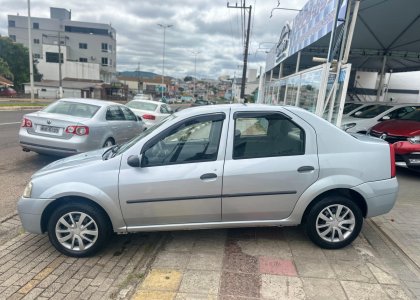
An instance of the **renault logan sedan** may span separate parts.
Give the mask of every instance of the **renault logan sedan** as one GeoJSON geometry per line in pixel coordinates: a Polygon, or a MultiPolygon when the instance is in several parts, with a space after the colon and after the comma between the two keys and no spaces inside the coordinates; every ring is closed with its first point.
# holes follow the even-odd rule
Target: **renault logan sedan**
{"type": "Polygon", "coordinates": [[[141,133],[145,128],[144,124],[141,120],[137,118],[131,110],[123,105],[108,101],[88,99],[76,99],[66,98],[55,102],[40,111],[28,114],[23,117],[19,134],[20,145],[24,151],[29,151],[60,156],[66,156],[126,142],[141,133]]]}
{"type": "Polygon", "coordinates": [[[261,105],[216,105],[186,109],[171,115],[126,144],[70,157],[52,163],[33,175],[18,203],[18,211],[24,227],[27,231],[40,234],[47,232],[52,243],[58,250],[70,256],[80,257],[93,254],[107,243],[109,234],[113,231],[117,233],[168,230],[261,226],[290,226],[304,223],[309,238],[320,247],[334,249],[349,245],[359,234],[364,218],[387,213],[393,206],[397,196],[398,184],[396,180],[393,147],[381,140],[361,135],[352,136],[313,114],[299,108],[261,105]]]}

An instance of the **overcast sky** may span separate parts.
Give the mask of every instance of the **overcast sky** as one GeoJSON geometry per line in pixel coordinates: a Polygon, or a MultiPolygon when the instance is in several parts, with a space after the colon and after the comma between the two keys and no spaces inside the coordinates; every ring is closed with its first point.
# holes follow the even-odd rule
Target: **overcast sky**
{"type": "MultiPolygon", "coordinates": [[[[162,64],[163,31],[157,24],[170,24],[174,26],[166,31],[165,74],[181,78],[187,75],[194,75],[194,56],[191,51],[202,51],[197,56],[197,78],[216,78],[221,75],[235,75],[240,77],[243,60],[243,45],[241,35],[241,9],[227,9],[225,0],[126,0],[122,1],[102,0],[73,0],[63,1],[41,0],[32,0],[31,5],[31,16],[36,17],[49,17],[49,7],[62,7],[72,11],[72,20],[90,22],[111,23],[117,32],[117,71],[136,70],[138,62],[142,71],[149,71],[161,74],[162,64]]],[[[249,63],[250,68],[257,68],[264,65],[266,55],[262,49],[258,50],[260,43],[266,42],[260,46],[266,48],[273,47],[268,42],[277,42],[285,21],[290,20],[297,14],[293,11],[275,10],[271,19],[271,10],[278,5],[278,0],[247,0],[245,5],[252,5],[252,18],[249,63]]],[[[0,35],[7,35],[7,15],[27,15],[27,0],[0,0],[1,13],[0,18],[0,35]]],[[[280,7],[301,9],[307,0],[282,0],[280,7]]],[[[237,2],[231,1],[230,6],[237,2]]]]}

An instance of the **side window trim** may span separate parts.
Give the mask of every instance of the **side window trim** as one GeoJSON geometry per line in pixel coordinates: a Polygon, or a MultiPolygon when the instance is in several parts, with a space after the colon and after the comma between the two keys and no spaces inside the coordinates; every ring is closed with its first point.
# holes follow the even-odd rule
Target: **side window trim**
{"type": "Polygon", "coordinates": [[[287,119],[291,120],[292,118],[289,116],[281,112],[274,111],[256,111],[248,112],[242,111],[238,111],[233,114],[233,119],[235,120],[239,118],[257,118],[264,117],[272,115],[280,115],[287,119]]]}

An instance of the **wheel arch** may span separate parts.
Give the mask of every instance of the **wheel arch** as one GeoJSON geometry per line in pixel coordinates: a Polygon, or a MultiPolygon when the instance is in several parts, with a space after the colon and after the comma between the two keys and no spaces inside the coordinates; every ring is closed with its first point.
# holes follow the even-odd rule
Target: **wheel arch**
{"type": "Polygon", "coordinates": [[[47,231],[48,223],[49,218],[54,211],[54,210],[63,205],[70,203],[74,204],[81,203],[88,204],[93,206],[100,210],[108,221],[111,229],[113,228],[113,224],[111,219],[109,215],[105,209],[96,202],[88,198],[80,196],[65,196],[58,198],[47,205],[43,212],[41,216],[41,229],[43,234],[47,231]]]}
{"type": "Polygon", "coordinates": [[[355,203],[360,209],[364,218],[366,218],[368,209],[366,201],[362,195],[356,191],[348,188],[335,188],[324,192],[316,196],[309,204],[306,208],[302,216],[302,223],[306,221],[307,216],[312,207],[323,199],[327,197],[334,196],[342,196],[347,198],[355,203]]]}

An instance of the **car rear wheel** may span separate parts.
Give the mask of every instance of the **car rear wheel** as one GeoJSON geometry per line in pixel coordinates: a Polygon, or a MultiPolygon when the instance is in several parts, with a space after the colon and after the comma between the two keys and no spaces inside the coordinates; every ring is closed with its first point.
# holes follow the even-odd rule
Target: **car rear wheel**
{"type": "Polygon", "coordinates": [[[103,145],[103,148],[105,148],[113,146],[115,143],[113,139],[112,138],[108,138],[103,145]]]}
{"type": "Polygon", "coordinates": [[[361,230],[363,222],[363,216],[361,210],[354,202],[347,198],[342,196],[330,196],[323,199],[314,205],[308,213],[306,225],[306,231],[309,237],[314,243],[323,248],[330,249],[338,249],[349,245],[357,237],[361,230]]]}
{"type": "Polygon", "coordinates": [[[52,213],[48,223],[48,233],[50,241],[57,250],[66,255],[74,257],[82,257],[89,256],[97,252],[103,245],[110,234],[111,228],[108,219],[100,209],[89,204],[79,203],[62,205],[52,213]]]}

